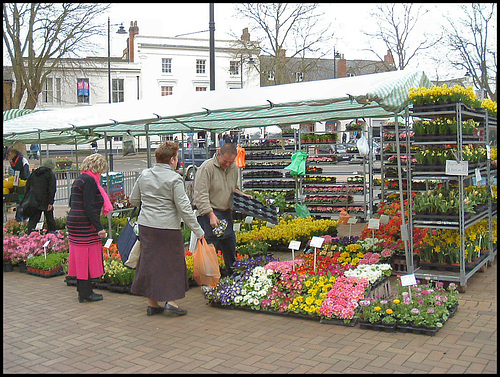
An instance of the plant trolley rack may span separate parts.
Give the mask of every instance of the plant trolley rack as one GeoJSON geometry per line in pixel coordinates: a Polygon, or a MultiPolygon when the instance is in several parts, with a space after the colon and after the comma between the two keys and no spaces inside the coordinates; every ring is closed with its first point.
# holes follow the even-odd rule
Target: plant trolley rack
{"type": "Polygon", "coordinates": [[[459,290],[465,292],[468,280],[478,271],[484,272],[488,264],[492,262],[496,256],[496,246],[492,240],[492,218],[497,215],[496,207],[493,209],[491,195],[488,202],[474,213],[465,213],[464,208],[465,191],[467,187],[480,184],[476,177],[486,178],[486,184],[490,193],[493,180],[496,175],[496,171],[491,169],[489,152],[486,161],[476,164],[469,161],[464,163],[464,149],[465,145],[484,148],[497,144],[495,139],[497,125],[496,118],[489,115],[486,110],[472,110],[460,102],[446,104],[422,105],[407,108],[405,125],[407,136],[410,131],[410,111],[413,118],[432,121],[438,118],[451,119],[456,119],[457,125],[456,135],[415,135],[411,138],[406,137],[406,169],[399,168],[399,172],[407,181],[407,197],[411,197],[412,189],[412,179],[427,181],[441,181],[443,186],[448,186],[451,182],[458,183],[459,211],[456,215],[449,217],[439,213],[427,216],[414,213],[413,201],[409,200],[408,219],[409,249],[407,256],[408,273],[414,272],[416,278],[428,278],[459,283],[459,290]],[[413,240],[413,227],[432,229],[449,229],[458,230],[460,237],[460,248],[459,252],[460,266],[455,269],[434,270],[421,265],[414,269],[413,262],[414,247],[413,240]],[[457,166],[462,165],[462,169],[455,173],[442,167],[431,168],[410,162],[412,156],[418,148],[432,148],[436,146],[456,146],[455,155],[457,166]],[[487,228],[490,236],[488,240],[488,255],[471,267],[467,266],[465,243],[466,230],[483,219],[487,219],[487,228]],[[462,121],[472,120],[479,123],[479,127],[473,135],[463,135],[462,121]],[[465,164],[469,165],[464,170],[465,164]]]}

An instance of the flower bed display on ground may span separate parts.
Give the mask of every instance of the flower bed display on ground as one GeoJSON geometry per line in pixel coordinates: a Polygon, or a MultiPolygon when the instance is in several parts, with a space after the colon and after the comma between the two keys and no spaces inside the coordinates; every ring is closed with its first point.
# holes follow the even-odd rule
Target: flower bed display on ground
{"type": "Polygon", "coordinates": [[[428,278],[424,282],[418,281],[416,286],[404,287],[399,283],[396,297],[391,299],[381,298],[366,299],[360,301],[360,326],[364,328],[392,332],[396,331],[417,333],[429,335],[434,335],[455,312],[458,306],[458,291],[455,283],[450,283],[446,289],[443,282],[433,282],[428,278]]]}

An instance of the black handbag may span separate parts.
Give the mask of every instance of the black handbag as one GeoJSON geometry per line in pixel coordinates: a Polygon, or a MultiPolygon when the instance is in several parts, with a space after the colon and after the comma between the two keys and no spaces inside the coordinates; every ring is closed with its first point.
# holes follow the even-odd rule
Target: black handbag
{"type": "Polygon", "coordinates": [[[34,212],[40,210],[40,206],[36,198],[35,194],[33,190],[29,190],[25,195],[22,201],[19,206],[20,211],[22,216],[25,217],[30,217],[34,215],[34,212]]]}
{"type": "Polygon", "coordinates": [[[127,222],[117,241],[117,247],[122,261],[125,263],[128,259],[131,251],[139,240],[139,236],[135,233],[134,229],[134,225],[129,220],[134,217],[137,207],[135,207],[132,212],[130,217],[128,217],[127,222]]]}

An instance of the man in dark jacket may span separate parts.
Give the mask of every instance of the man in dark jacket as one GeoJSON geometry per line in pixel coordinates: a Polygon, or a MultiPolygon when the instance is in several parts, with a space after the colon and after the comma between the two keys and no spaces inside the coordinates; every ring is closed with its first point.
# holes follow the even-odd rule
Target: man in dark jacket
{"type": "Polygon", "coordinates": [[[34,211],[29,218],[28,227],[28,234],[34,230],[41,217],[43,211],[47,224],[47,232],[54,232],[56,229],[53,207],[56,190],[56,178],[53,172],[55,165],[54,161],[51,159],[45,159],[41,167],[33,171],[28,180],[26,186],[26,194],[32,189],[39,205],[39,209],[34,211]]]}
{"type": "MultiPolygon", "coordinates": [[[[16,171],[19,171],[19,179],[26,180],[30,177],[30,169],[28,160],[21,152],[14,148],[9,150],[10,160],[9,158],[10,166],[10,173],[14,175],[16,171]]],[[[18,206],[17,208],[15,218],[19,222],[23,222],[24,220],[23,216],[22,216],[18,206]]]]}

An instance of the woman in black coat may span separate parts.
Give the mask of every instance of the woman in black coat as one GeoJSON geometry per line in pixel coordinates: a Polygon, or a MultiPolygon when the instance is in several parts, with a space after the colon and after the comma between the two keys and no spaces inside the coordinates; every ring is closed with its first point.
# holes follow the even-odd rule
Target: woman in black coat
{"type": "Polygon", "coordinates": [[[26,184],[26,193],[32,190],[39,205],[38,209],[33,211],[30,215],[28,225],[28,234],[34,230],[41,217],[43,211],[47,224],[47,232],[54,232],[56,229],[56,225],[53,208],[56,190],[56,178],[53,172],[55,165],[54,161],[50,159],[46,159],[43,163],[41,167],[32,172],[26,184]]]}

